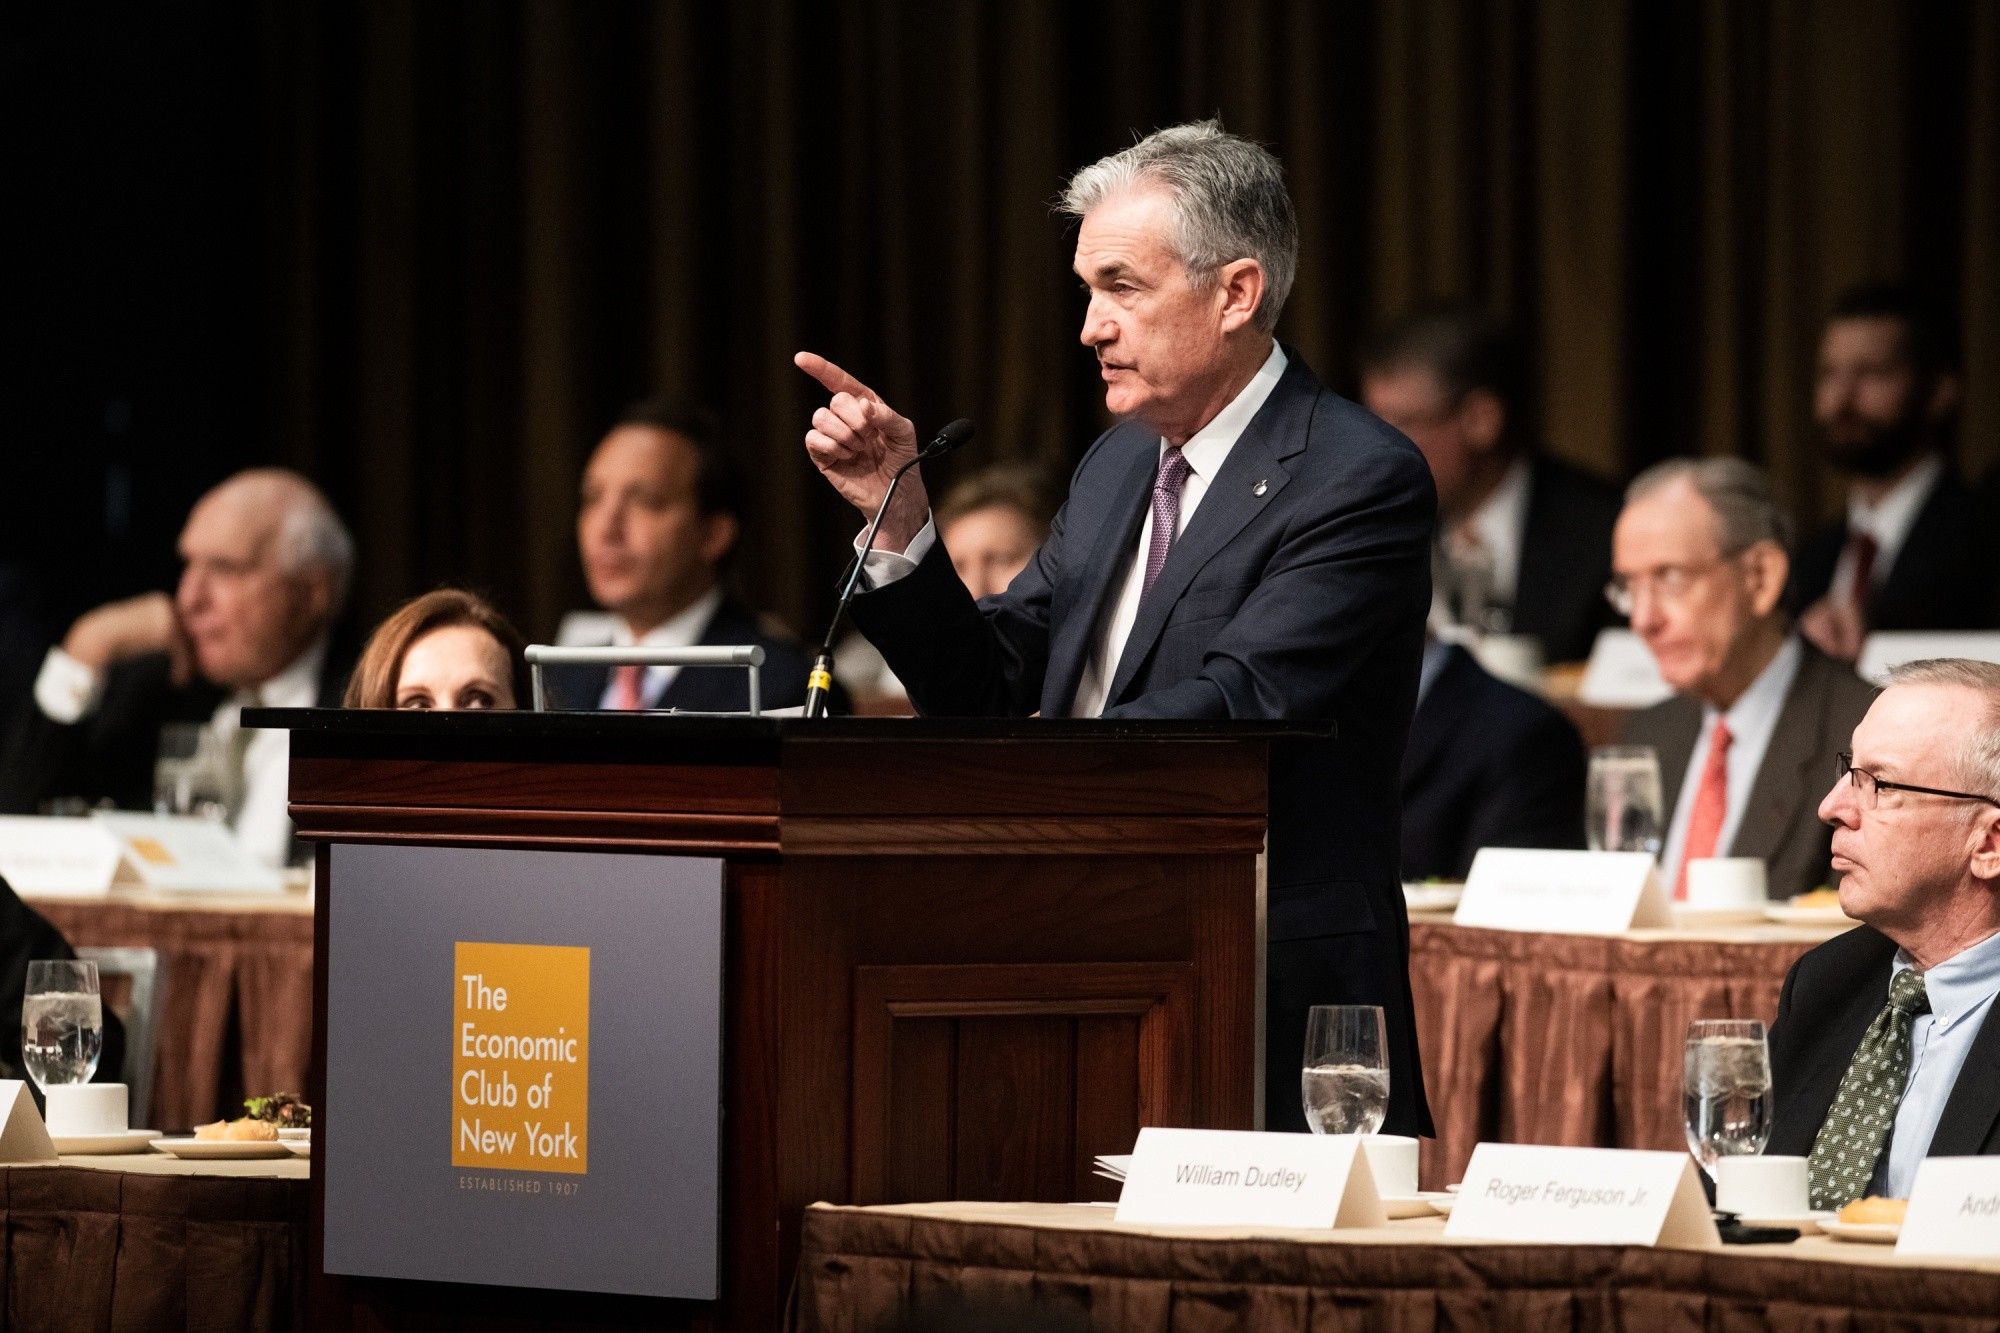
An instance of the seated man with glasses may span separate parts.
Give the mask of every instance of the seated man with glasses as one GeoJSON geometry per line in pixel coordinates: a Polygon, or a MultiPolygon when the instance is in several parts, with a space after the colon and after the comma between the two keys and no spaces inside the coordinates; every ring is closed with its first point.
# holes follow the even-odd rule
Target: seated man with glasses
{"type": "Polygon", "coordinates": [[[1989,1020],[2000,985],[2000,665],[1938,658],[1901,665],[1853,734],[1853,753],[1839,755],[1834,783],[1817,814],[1832,827],[1831,865],[1841,873],[1840,906],[1865,924],[1805,953],[1786,978],[1770,1044],[1775,1104],[1768,1154],[1807,1155],[1811,1206],[1829,1210],[1870,1194],[1907,1198],[1923,1157],[2000,1154],[2000,1025],[1989,1020]]]}
{"type": "Polygon", "coordinates": [[[1828,832],[1813,815],[1825,774],[1873,699],[1873,690],[1849,669],[1796,636],[1782,601],[1789,571],[1787,522],[1762,471],[1739,459],[1675,459],[1646,470],[1631,485],[1614,531],[1610,602],[1647,646],[1676,697],[1630,717],[1622,739],[1653,747],[1659,757],[1663,801],[1672,803],[1661,859],[1663,879],[1677,900],[1685,896],[1687,862],[1716,855],[1763,858],[1772,897],[1785,899],[1828,883],[1828,832]]]}

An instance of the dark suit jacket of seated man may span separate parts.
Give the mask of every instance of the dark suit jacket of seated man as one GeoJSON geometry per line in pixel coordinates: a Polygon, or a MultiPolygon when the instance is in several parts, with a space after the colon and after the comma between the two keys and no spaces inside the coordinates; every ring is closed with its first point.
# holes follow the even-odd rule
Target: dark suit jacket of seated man
{"type": "MultiPolygon", "coordinates": [[[[1281,745],[1272,758],[1267,880],[1267,1125],[1303,1129],[1299,1079],[1307,1010],[1314,1004],[1382,1004],[1391,1042],[1392,1102],[1385,1132],[1429,1132],[1408,983],[1408,926],[1400,889],[1398,772],[1414,703],[1429,595],[1429,546],[1435,502],[1427,469],[1411,443],[1357,405],[1331,393],[1289,348],[1283,376],[1236,442],[1141,603],[1101,714],[1108,718],[1235,718],[1333,721],[1335,740],[1281,745]]],[[[1047,540],[1005,593],[974,603],[940,544],[933,544],[911,575],[857,597],[851,612],[927,715],[1070,715],[1088,658],[1140,535],[1161,450],[1158,433],[1134,422],[1113,427],[1086,452],[1047,540]]]]}
{"type": "Polygon", "coordinates": [[[1574,724],[1551,704],[1488,673],[1463,647],[1435,642],[1425,650],[1425,676],[1401,772],[1403,819],[1401,872],[1404,880],[1464,879],[1478,850],[1487,846],[1580,849],[1584,846],[1583,806],[1586,766],[1582,741],[1574,724]]]}
{"type": "Polygon", "coordinates": [[[1770,1038],[1774,1110],[1767,1155],[1809,1155],[1814,1208],[1836,1207],[1867,1194],[1905,1197],[1924,1156],[2000,1155],[2000,1020],[1993,1015],[2000,984],[2000,666],[1947,659],[1900,666],[1853,735],[1853,778],[1838,778],[1818,809],[1833,826],[1832,867],[1842,873],[1841,904],[1865,924],[1807,952],[1788,973],[1770,1038]],[[1901,1041],[1901,1056],[1881,1044],[1884,1038],[1901,1041]],[[1921,999],[1905,990],[1921,979],[1921,999]]]}
{"type": "MultiPolygon", "coordinates": [[[[804,700],[810,661],[804,647],[739,601],[725,593],[695,642],[703,646],[762,646],[767,654],[759,675],[760,706],[766,710],[798,706],[804,700]]],[[[749,708],[747,673],[743,668],[678,668],[663,690],[646,695],[647,708],[700,712],[741,712],[749,708]]],[[[611,672],[605,667],[552,666],[543,668],[549,689],[561,707],[573,710],[598,710],[611,672]]]]}

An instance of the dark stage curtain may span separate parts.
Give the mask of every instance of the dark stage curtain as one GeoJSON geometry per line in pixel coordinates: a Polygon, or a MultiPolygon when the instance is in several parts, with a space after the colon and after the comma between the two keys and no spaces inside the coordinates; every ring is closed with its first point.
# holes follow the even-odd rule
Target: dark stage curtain
{"type": "Polygon", "coordinates": [[[1737,452],[1767,460],[1804,514],[1825,508],[1832,484],[1813,463],[1806,403],[1818,320],[1834,291],[1858,279],[1906,272],[1956,302],[1971,372],[1963,454],[1975,470],[2000,450],[2000,4],[1861,0],[1256,0],[795,3],[363,1],[255,6],[229,34],[237,90],[222,114],[239,128],[244,244],[204,261],[244,291],[246,456],[288,461],[323,479],[364,538],[363,612],[445,579],[485,585],[538,636],[584,598],[573,543],[573,496],[583,457],[617,406],[656,387],[691,391],[718,404],[756,487],[739,574],[751,595],[802,629],[818,625],[853,521],[807,466],[799,442],[816,395],[788,358],[807,346],[840,360],[928,427],[964,413],[980,422],[980,441],[950,468],[1028,457],[1065,469],[1103,425],[1064,228],[1048,209],[1067,172],[1153,126],[1219,110],[1229,127],[1269,142],[1286,162],[1306,233],[1301,275],[1281,332],[1335,385],[1350,386],[1354,344],[1373,322],[1423,296],[1474,294],[1513,314],[1531,339],[1548,446],[1613,477],[1674,451],[1737,452]]]}

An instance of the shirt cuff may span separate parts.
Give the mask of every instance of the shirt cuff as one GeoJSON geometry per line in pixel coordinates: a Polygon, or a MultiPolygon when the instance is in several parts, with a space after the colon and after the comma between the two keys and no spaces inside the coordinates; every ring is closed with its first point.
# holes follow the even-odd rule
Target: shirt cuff
{"type": "Polygon", "coordinates": [[[66,725],[74,724],[96,709],[101,699],[105,674],[82,663],[58,647],[52,647],[47,654],[35,682],[34,695],[40,709],[51,721],[66,725]]]}
{"type": "MultiPolygon", "coordinates": [[[[862,586],[867,589],[879,588],[905,577],[914,571],[936,540],[934,519],[927,515],[926,523],[901,554],[879,549],[871,550],[863,560],[862,586]]],[[[856,553],[860,553],[862,536],[858,535],[854,543],[856,553]]]]}

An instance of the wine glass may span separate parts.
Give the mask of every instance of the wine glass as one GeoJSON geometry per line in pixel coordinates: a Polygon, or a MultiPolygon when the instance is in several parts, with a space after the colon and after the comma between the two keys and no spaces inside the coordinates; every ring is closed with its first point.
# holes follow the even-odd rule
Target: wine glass
{"type": "Polygon", "coordinates": [[[1302,1076],[1302,1095],[1308,1125],[1315,1134],[1374,1133],[1386,1115],[1390,1087],[1383,1012],[1380,1006],[1312,1006],[1309,1017],[1302,1076]]]}
{"type": "Polygon", "coordinates": [[[1658,857],[1662,841],[1662,806],[1660,773],[1657,755],[1651,746],[1603,746],[1592,749],[1587,778],[1587,832],[1590,848],[1595,851],[1642,851],[1658,857]]]}
{"type": "Polygon", "coordinates": [[[1697,1020],[1690,1025],[1685,1048],[1684,1073],[1685,1130],[1691,1154],[1712,1178],[1718,1158],[1761,1154],[1771,1132],[1771,1072],[1765,1025],[1757,1020],[1697,1020]]]}
{"type": "Polygon", "coordinates": [[[215,820],[224,820],[236,802],[235,781],[227,739],[213,726],[191,722],[166,723],[161,729],[154,776],[154,806],[156,813],[167,815],[196,815],[215,820]]]}
{"type": "Polygon", "coordinates": [[[52,1086],[86,1083],[93,1077],[101,1056],[103,1021],[97,964],[79,960],[32,960],[28,964],[22,1010],[22,1044],[24,1063],[37,1085],[45,1092],[52,1086]]]}

